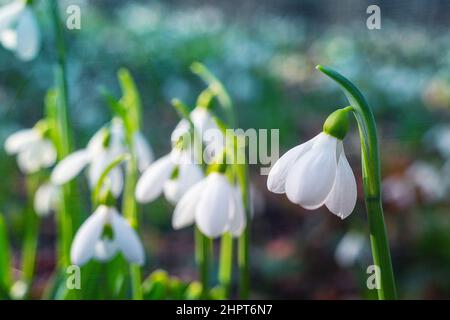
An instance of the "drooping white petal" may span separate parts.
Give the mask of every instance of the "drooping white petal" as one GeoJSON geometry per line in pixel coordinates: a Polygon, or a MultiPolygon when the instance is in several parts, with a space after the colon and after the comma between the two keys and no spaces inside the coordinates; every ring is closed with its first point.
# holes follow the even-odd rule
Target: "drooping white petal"
{"type": "Polygon", "coordinates": [[[37,214],[42,217],[47,216],[54,210],[56,209],[57,204],[58,188],[49,183],[45,183],[38,188],[34,196],[34,209],[37,214]]]}
{"type": "Polygon", "coordinates": [[[112,217],[111,225],[112,223],[114,241],[117,247],[123,254],[128,261],[139,265],[143,265],[145,258],[145,254],[143,246],[135,230],[129,225],[128,221],[119,214],[115,208],[112,208],[112,217]]]}
{"type": "Polygon", "coordinates": [[[71,260],[73,264],[81,266],[87,262],[94,256],[96,247],[95,244],[99,241],[102,234],[105,223],[109,220],[109,216],[111,208],[101,204],[95,211],[81,226],[77,232],[72,243],[71,250],[71,260]]]}
{"type": "Polygon", "coordinates": [[[86,166],[91,160],[90,154],[85,148],[80,150],[76,151],[69,155],[57,164],[53,170],[51,175],[51,179],[52,183],[56,185],[60,185],[64,184],[72,179],[80,173],[86,166]]]}
{"type": "Polygon", "coordinates": [[[288,174],[296,160],[303,155],[312,148],[314,142],[318,136],[316,136],[310,140],[293,148],[286,152],[283,156],[279,158],[271,169],[268,176],[267,182],[267,186],[268,190],[274,193],[285,193],[286,177],[287,179],[288,174]]]}
{"type": "Polygon", "coordinates": [[[21,15],[20,15],[16,31],[17,33],[17,45],[15,50],[16,54],[21,60],[28,61],[34,58],[37,54],[40,48],[40,33],[38,25],[33,13],[31,9],[25,8],[21,15]]]}
{"type": "Polygon", "coordinates": [[[211,129],[217,129],[217,126],[214,120],[209,113],[205,108],[197,107],[190,113],[190,117],[193,123],[196,130],[201,134],[205,132],[206,130],[211,129]]]}
{"type": "Polygon", "coordinates": [[[202,194],[203,194],[206,183],[206,179],[203,179],[191,187],[181,198],[178,202],[175,208],[174,213],[172,217],[172,227],[177,230],[188,226],[193,224],[195,220],[195,212],[196,206],[202,194]]]}
{"type": "Polygon", "coordinates": [[[40,140],[41,136],[37,130],[33,129],[22,129],[12,134],[6,139],[4,147],[6,152],[11,155],[19,153],[23,149],[29,145],[34,143],[40,140]]]}
{"type": "Polygon", "coordinates": [[[165,183],[170,177],[175,167],[175,163],[171,159],[170,154],[161,158],[152,164],[148,167],[140,178],[137,184],[135,194],[137,201],[144,203],[149,202],[155,199],[160,195],[163,190],[163,187],[165,183]]]}
{"type": "Polygon", "coordinates": [[[171,135],[171,140],[172,144],[176,143],[179,139],[180,137],[189,132],[190,125],[188,121],[186,119],[182,119],[177,125],[171,135]]]}
{"type": "Polygon", "coordinates": [[[344,153],[341,140],[339,142],[341,150],[337,168],[335,180],[332,189],[325,202],[325,204],[330,211],[342,219],[346,218],[353,210],[355,206],[357,198],[357,188],[354,175],[344,153]]]}
{"type": "Polygon", "coordinates": [[[140,172],[142,172],[152,163],[154,158],[154,154],[152,149],[150,145],[146,140],[142,133],[138,132],[134,135],[134,146],[137,156],[138,168],[140,172]]]}
{"type": "Polygon", "coordinates": [[[107,178],[109,185],[111,191],[114,196],[114,197],[118,198],[122,192],[124,184],[124,179],[123,174],[119,167],[115,167],[117,168],[112,169],[107,178]]]}
{"type": "Polygon", "coordinates": [[[110,130],[111,136],[111,138],[109,142],[108,150],[112,158],[115,158],[120,155],[126,152],[127,152],[127,150],[125,142],[125,129],[122,120],[118,118],[114,118],[112,121],[110,130]]]}
{"type": "Polygon", "coordinates": [[[177,203],[186,191],[192,186],[204,178],[201,168],[195,164],[181,164],[178,166],[179,170],[178,176],[174,179],[168,179],[164,185],[164,194],[167,200],[173,204],[177,203]]]}
{"type": "Polygon", "coordinates": [[[206,183],[202,194],[195,209],[195,221],[201,232],[210,237],[215,238],[219,236],[225,232],[228,226],[231,208],[229,199],[234,191],[227,179],[223,174],[213,173],[206,178],[206,183]]]}
{"type": "Polygon", "coordinates": [[[39,163],[41,168],[47,168],[54,164],[57,158],[57,153],[55,148],[53,144],[50,140],[46,139],[43,139],[43,140],[39,142],[39,148],[40,150],[38,154],[39,158],[39,163]]]}
{"type": "Polygon", "coordinates": [[[35,143],[28,146],[19,153],[17,157],[17,161],[20,169],[24,174],[35,173],[41,169],[40,158],[40,154],[41,150],[39,146],[41,145],[40,141],[35,143]]]}
{"type": "Polygon", "coordinates": [[[312,148],[297,160],[288,174],[286,181],[286,194],[289,200],[306,208],[311,210],[322,206],[326,198],[330,192],[333,185],[336,173],[337,161],[337,139],[325,133],[320,133],[312,148]]]}
{"type": "Polygon", "coordinates": [[[0,31],[0,42],[3,46],[6,49],[11,50],[15,50],[17,47],[17,42],[18,44],[17,38],[17,34],[16,30],[10,29],[6,29],[2,31],[0,31]]]}
{"type": "Polygon", "coordinates": [[[118,248],[115,240],[108,239],[106,238],[102,238],[95,243],[95,249],[94,258],[99,261],[101,262],[105,262],[110,260],[110,259],[114,257],[118,250],[118,248]]]}
{"type": "Polygon", "coordinates": [[[105,147],[104,146],[104,141],[107,134],[107,128],[103,127],[97,131],[91,138],[88,142],[86,149],[88,150],[92,158],[93,158],[104,151],[105,147]]]}
{"type": "Polygon", "coordinates": [[[237,187],[234,188],[234,193],[232,193],[232,197],[230,197],[231,205],[232,210],[231,211],[229,226],[229,230],[233,236],[237,237],[241,235],[246,225],[246,221],[244,205],[242,199],[242,195],[240,189],[237,187]]]}
{"type": "Polygon", "coordinates": [[[1,7],[0,10],[0,32],[5,28],[7,28],[18,19],[18,18],[25,8],[25,2],[23,1],[14,1],[10,3],[1,7]]]}
{"type": "Polygon", "coordinates": [[[115,160],[113,156],[107,151],[109,150],[104,149],[104,150],[91,160],[88,172],[88,177],[89,183],[91,188],[95,187],[99,179],[105,170],[111,162],[115,160]]]}

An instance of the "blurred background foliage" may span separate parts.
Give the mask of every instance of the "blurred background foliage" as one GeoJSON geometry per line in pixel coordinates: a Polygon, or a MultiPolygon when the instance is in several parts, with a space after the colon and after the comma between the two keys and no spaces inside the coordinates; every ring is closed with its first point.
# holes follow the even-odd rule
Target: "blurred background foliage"
{"type": "MultiPolygon", "coordinates": [[[[400,298],[450,298],[450,135],[450,3],[446,1],[374,1],[381,6],[382,30],[366,29],[366,8],[372,1],[261,1],[254,0],[238,1],[100,1],[73,0],[60,2],[62,10],[71,3],[81,5],[82,30],[67,30],[71,119],[77,148],[83,147],[89,138],[111,115],[100,93],[103,86],[117,93],[116,72],[121,67],[130,68],[141,92],[144,110],[144,131],[158,158],[170,149],[170,133],[179,119],[169,103],[172,98],[180,98],[192,107],[203,84],[188,68],[193,61],[202,61],[224,82],[237,106],[240,128],[275,128],[280,130],[280,154],[318,133],[327,114],[346,103],[346,99],[334,84],[313,68],[317,64],[330,65],[353,81],[364,93],[376,116],[380,137],[385,208],[400,298]]],[[[322,208],[310,213],[288,202],[285,196],[270,194],[265,187],[266,176],[259,176],[259,166],[252,166],[253,200],[257,211],[251,231],[252,298],[283,298],[340,299],[370,297],[365,285],[367,277],[366,269],[371,262],[363,201],[358,201],[355,212],[343,222],[322,208]]],[[[17,129],[31,126],[42,117],[45,91],[53,84],[52,67],[55,57],[51,24],[45,1],[35,1],[44,43],[37,60],[24,64],[6,50],[0,49],[0,142],[17,129]]],[[[159,267],[187,281],[195,277],[192,230],[173,231],[170,225],[172,207],[163,198],[144,207],[142,213],[144,239],[148,256],[145,275],[159,267]]],[[[24,179],[13,158],[0,151],[0,209],[9,224],[18,263],[24,205],[26,201],[24,179]]],[[[42,224],[35,289],[37,297],[47,281],[54,266],[54,221],[50,216],[42,224]]],[[[356,176],[361,197],[360,158],[355,125],[345,147],[356,176]]],[[[85,183],[80,178],[80,197],[87,215],[90,211],[85,183]]]]}

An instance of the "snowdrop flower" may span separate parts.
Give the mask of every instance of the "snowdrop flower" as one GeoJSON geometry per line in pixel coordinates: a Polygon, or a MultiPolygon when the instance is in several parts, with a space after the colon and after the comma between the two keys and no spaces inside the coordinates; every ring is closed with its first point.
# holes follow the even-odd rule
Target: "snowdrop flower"
{"type": "Polygon", "coordinates": [[[5,151],[10,155],[17,155],[17,161],[21,171],[26,174],[34,173],[43,168],[47,168],[51,166],[55,163],[57,156],[56,150],[51,140],[45,137],[45,132],[47,131],[41,129],[39,123],[34,128],[19,130],[8,137],[5,142],[5,151]]]}
{"type": "Polygon", "coordinates": [[[416,161],[408,168],[405,174],[409,178],[413,181],[413,183],[419,190],[427,202],[433,202],[442,200],[445,196],[446,191],[444,187],[445,185],[444,174],[440,170],[436,168],[432,165],[423,161],[416,161]]]}
{"type": "Polygon", "coordinates": [[[57,210],[58,201],[59,197],[59,188],[49,183],[45,183],[40,186],[37,190],[34,197],[34,209],[37,215],[44,217],[57,210]]]}
{"type": "Polygon", "coordinates": [[[246,220],[242,199],[236,188],[232,186],[225,175],[215,171],[193,186],[185,193],[176,206],[172,220],[172,225],[174,229],[179,229],[191,225],[195,222],[201,232],[210,237],[215,238],[227,232],[231,232],[232,236],[239,236],[245,228],[246,220]]]}
{"type": "Polygon", "coordinates": [[[77,232],[74,238],[71,249],[71,257],[72,263],[79,266],[83,265],[93,258],[102,262],[110,260],[120,251],[129,262],[143,265],[144,261],[144,248],[135,230],[131,227],[126,219],[122,217],[114,207],[104,205],[100,205],[95,211],[82,225],[77,232]]]}
{"type": "MultiPolygon", "coordinates": [[[[90,140],[86,148],[76,151],[69,155],[56,165],[52,173],[51,179],[53,184],[58,185],[64,184],[76,177],[84,168],[88,167],[88,179],[91,188],[95,187],[96,183],[107,166],[120,155],[127,152],[127,148],[125,143],[123,123],[118,119],[113,119],[110,129],[105,127],[99,130],[90,140]]],[[[151,148],[147,143],[141,133],[136,133],[133,140],[138,162],[138,168],[143,171],[151,162],[153,158],[153,154],[151,148]]],[[[123,173],[120,167],[116,167],[109,172],[108,179],[111,189],[115,197],[119,196],[123,188],[123,173]]]]}
{"type": "Polygon", "coordinates": [[[16,0],[0,8],[0,42],[5,48],[14,52],[19,59],[26,61],[32,60],[38,53],[40,46],[40,31],[35,17],[33,12],[27,4],[22,0],[16,0]]]}
{"type": "MultiPolygon", "coordinates": [[[[209,111],[204,107],[200,107],[198,106],[191,111],[190,118],[193,124],[197,134],[205,145],[204,159],[206,163],[210,163],[223,149],[225,145],[225,138],[209,111]]],[[[182,119],[178,124],[172,133],[171,140],[173,144],[177,143],[190,129],[190,125],[186,119],[182,119]]]]}
{"type": "Polygon", "coordinates": [[[348,130],[348,118],[346,109],[340,109],[330,115],[324,125],[324,131],[312,139],[290,150],[277,161],[268,174],[267,186],[270,191],[276,193],[285,193],[290,201],[310,210],[316,209],[325,204],[330,211],[342,219],[346,218],[354,209],[357,197],[357,191],[355,178],[345,155],[342,141],[348,130]]]}
{"type": "Polygon", "coordinates": [[[142,203],[146,203],[155,200],[163,191],[167,200],[173,204],[177,203],[184,193],[193,185],[203,178],[203,173],[201,167],[193,162],[190,151],[186,151],[174,149],[172,152],[161,158],[148,167],[140,178],[136,186],[135,196],[138,201],[142,203]]]}
{"type": "Polygon", "coordinates": [[[353,265],[361,256],[366,243],[365,237],[360,232],[350,231],[342,238],[336,248],[335,255],[335,259],[338,265],[342,267],[349,267],[353,265]]]}

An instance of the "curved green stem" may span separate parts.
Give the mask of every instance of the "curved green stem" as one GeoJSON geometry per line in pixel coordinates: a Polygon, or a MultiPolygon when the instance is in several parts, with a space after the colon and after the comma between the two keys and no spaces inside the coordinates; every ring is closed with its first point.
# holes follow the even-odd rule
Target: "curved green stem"
{"type": "Polygon", "coordinates": [[[382,205],[381,200],[381,189],[380,166],[378,140],[375,120],[371,110],[362,94],[354,84],[340,74],[330,68],[319,65],[316,68],[335,81],[340,85],[351,105],[358,124],[362,149],[362,171],[364,192],[369,225],[373,259],[375,265],[379,267],[380,274],[379,276],[378,295],[379,299],[396,299],[397,297],[388,239],[385,225],[382,205]]]}
{"type": "Polygon", "coordinates": [[[125,153],[118,156],[109,164],[108,165],[101,174],[92,192],[92,202],[96,207],[99,203],[100,193],[103,186],[104,181],[110,172],[124,161],[126,161],[130,159],[130,155],[126,153],[125,153]]]}

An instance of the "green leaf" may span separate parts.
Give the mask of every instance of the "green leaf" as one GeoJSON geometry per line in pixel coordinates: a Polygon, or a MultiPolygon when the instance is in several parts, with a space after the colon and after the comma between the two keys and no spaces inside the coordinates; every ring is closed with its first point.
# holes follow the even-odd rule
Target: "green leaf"
{"type": "Polygon", "coordinates": [[[11,261],[10,248],[7,231],[7,227],[3,217],[0,213],[0,290],[5,293],[8,292],[12,282],[11,261]]]}
{"type": "Polygon", "coordinates": [[[150,274],[149,277],[142,283],[143,296],[145,300],[160,300],[165,299],[168,297],[170,282],[169,276],[166,271],[162,270],[157,270],[150,274]]]}
{"type": "Polygon", "coordinates": [[[118,78],[122,91],[122,97],[119,102],[125,107],[126,113],[124,120],[129,129],[133,132],[140,130],[141,108],[141,103],[140,96],[135,83],[129,71],[125,68],[121,68],[118,72],[118,78]]]}
{"type": "MultiPolygon", "coordinates": [[[[222,83],[213,73],[208,70],[206,66],[198,62],[194,62],[191,66],[192,72],[197,75],[209,86],[209,90],[215,94],[222,108],[227,116],[230,127],[235,125],[235,118],[233,106],[232,101],[225,87],[222,83]]],[[[198,97],[202,96],[203,93],[198,97]]],[[[210,96],[206,98],[211,98],[210,96]]]]}
{"type": "Polygon", "coordinates": [[[190,300],[197,300],[201,298],[202,296],[202,286],[200,282],[195,281],[191,283],[190,283],[186,291],[185,295],[185,299],[190,300]]]}

